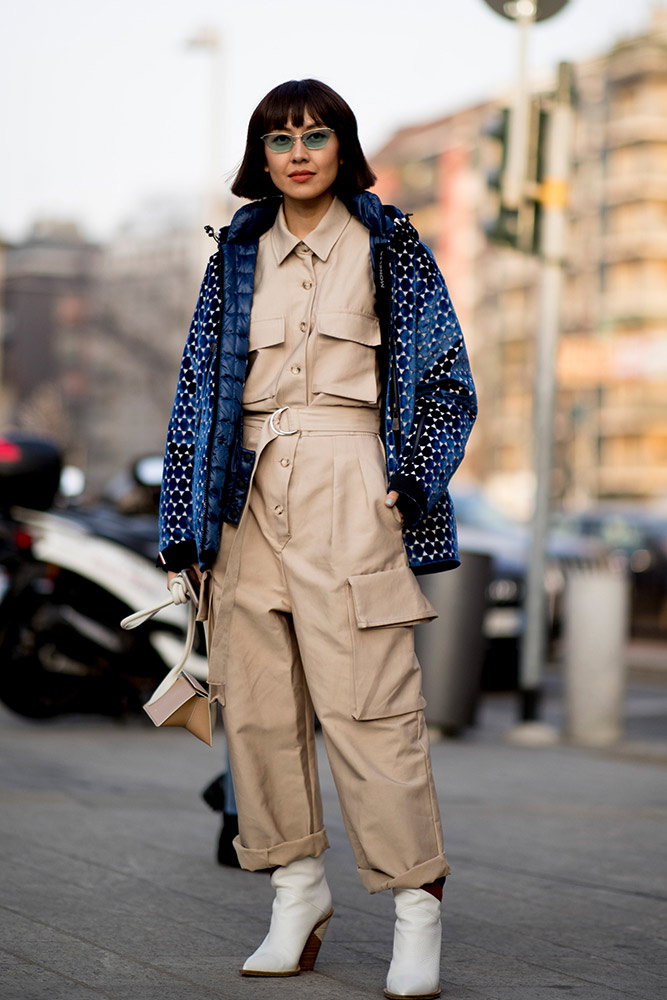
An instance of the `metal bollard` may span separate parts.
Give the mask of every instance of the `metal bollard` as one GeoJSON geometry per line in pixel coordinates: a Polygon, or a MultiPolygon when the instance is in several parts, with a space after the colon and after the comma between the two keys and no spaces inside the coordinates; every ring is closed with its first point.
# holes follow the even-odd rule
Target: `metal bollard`
{"type": "Polygon", "coordinates": [[[424,593],[433,605],[439,616],[435,621],[415,629],[415,645],[423,676],[423,692],[427,702],[425,714],[428,725],[439,728],[448,735],[455,735],[473,722],[478,699],[485,642],[481,631],[486,604],[486,588],[489,580],[491,561],[488,555],[461,551],[461,566],[456,570],[419,577],[424,593]]]}
{"type": "Polygon", "coordinates": [[[592,746],[610,745],[622,739],[624,731],[624,703],[626,672],[625,658],[629,617],[629,585],[626,573],[619,567],[611,564],[604,568],[569,568],[566,577],[565,602],[565,681],[566,727],[568,738],[578,744],[592,746]]]}

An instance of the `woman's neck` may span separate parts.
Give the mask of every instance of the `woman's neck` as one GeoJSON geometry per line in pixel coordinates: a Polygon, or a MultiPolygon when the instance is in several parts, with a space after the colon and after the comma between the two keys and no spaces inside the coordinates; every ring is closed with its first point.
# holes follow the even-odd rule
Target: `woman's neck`
{"type": "Polygon", "coordinates": [[[302,239],[315,229],[326,213],[332,202],[334,197],[330,190],[317,199],[302,201],[284,197],[284,209],[286,224],[289,231],[295,236],[302,239]]]}

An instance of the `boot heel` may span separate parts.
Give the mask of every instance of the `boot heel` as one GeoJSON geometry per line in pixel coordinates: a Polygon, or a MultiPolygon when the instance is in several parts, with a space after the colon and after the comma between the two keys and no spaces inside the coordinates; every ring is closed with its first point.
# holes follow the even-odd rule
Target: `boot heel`
{"type": "Polygon", "coordinates": [[[299,969],[304,972],[313,970],[323,939],[334,911],[332,909],[321,921],[316,924],[308,938],[305,945],[299,961],[299,969]]]}

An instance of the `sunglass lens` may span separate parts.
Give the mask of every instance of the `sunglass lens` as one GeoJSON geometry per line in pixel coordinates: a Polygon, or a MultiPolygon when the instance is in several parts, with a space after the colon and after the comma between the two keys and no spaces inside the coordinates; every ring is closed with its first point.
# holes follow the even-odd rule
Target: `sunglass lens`
{"type": "Polygon", "coordinates": [[[303,137],[303,144],[309,149],[319,149],[324,147],[327,143],[331,135],[331,129],[317,129],[305,133],[303,137]]]}
{"type": "Polygon", "coordinates": [[[289,151],[292,147],[294,142],[293,137],[286,133],[277,133],[265,137],[265,142],[269,149],[275,152],[284,152],[289,151]]]}

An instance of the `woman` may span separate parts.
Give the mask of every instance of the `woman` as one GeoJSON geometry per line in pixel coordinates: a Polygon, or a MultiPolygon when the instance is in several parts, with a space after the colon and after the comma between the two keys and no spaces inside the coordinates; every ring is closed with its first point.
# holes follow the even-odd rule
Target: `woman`
{"type": "Polygon", "coordinates": [[[411,569],[440,569],[458,565],[454,516],[446,487],[461,458],[475,415],[474,389],[459,326],[439,270],[407,219],[366,190],[376,180],[360,148],[354,114],[340,96],[321,82],[303,79],[278,86],[261,101],[250,120],[245,155],[231,190],[252,201],[237,212],[208,265],[184,355],[168,436],[161,508],[161,560],[171,575],[193,562],[203,575],[202,590],[208,621],[210,695],[221,704],[240,820],[235,848],[244,869],[271,868],[275,895],[269,933],[240,971],[249,976],[289,976],[312,967],[333,909],[322,858],[328,844],[323,826],[312,716],[317,713],[362,883],[371,892],[392,888],[396,907],[394,950],[384,995],[392,998],[439,996],[440,903],[447,866],[430,766],[419,666],[414,656],[413,626],[435,616],[411,569]]]}

